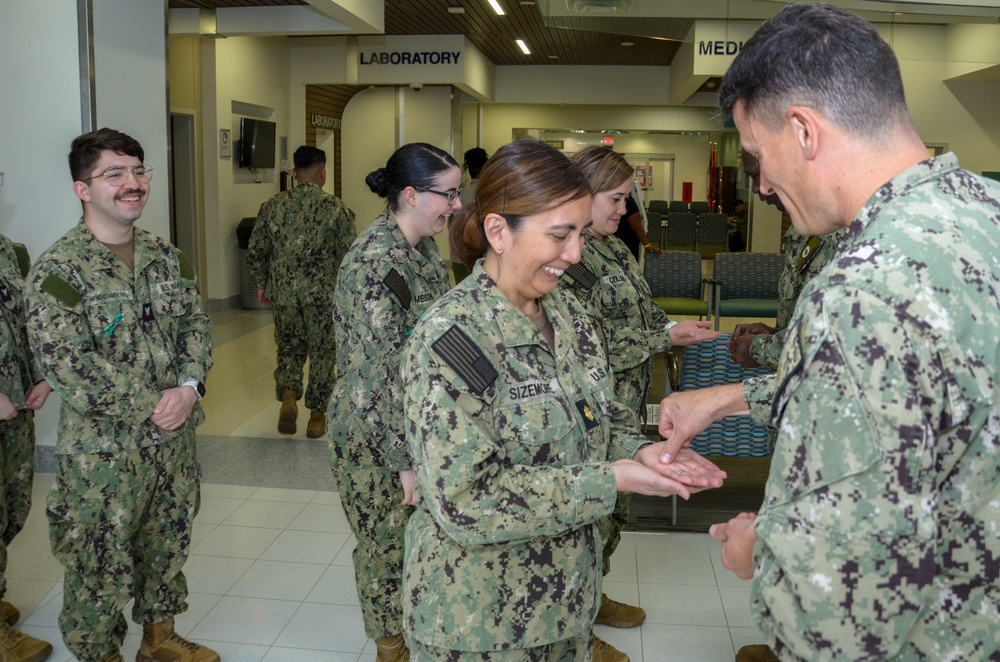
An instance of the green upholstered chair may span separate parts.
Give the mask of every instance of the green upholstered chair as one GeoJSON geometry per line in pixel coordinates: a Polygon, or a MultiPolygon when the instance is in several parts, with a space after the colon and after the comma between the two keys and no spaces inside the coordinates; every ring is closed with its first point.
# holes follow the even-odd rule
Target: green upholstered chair
{"type": "Polygon", "coordinates": [[[714,259],[717,253],[723,252],[728,249],[728,217],[722,213],[703,213],[698,217],[697,238],[697,250],[703,259],[714,259]]]}
{"type": "Polygon", "coordinates": [[[681,212],[675,213],[671,212],[668,216],[665,237],[666,248],[670,250],[687,250],[694,251],[697,239],[697,216],[689,212],[681,212]]]}
{"type": "Polygon", "coordinates": [[[647,211],[650,212],[655,212],[660,214],[664,214],[668,213],[669,209],[669,202],[662,200],[650,200],[648,204],[647,211]]]}
{"type": "Polygon", "coordinates": [[[654,302],[669,316],[676,315],[707,317],[709,309],[708,303],[703,296],[702,268],[701,259],[697,253],[688,251],[665,251],[659,256],[647,253],[644,259],[644,275],[649,285],[654,302]]]}
{"type": "Polygon", "coordinates": [[[773,318],[777,315],[779,281],[786,262],[785,255],[778,253],[760,253],[727,252],[717,254],[714,261],[713,278],[709,280],[710,315],[714,318],[714,328],[718,330],[721,317],[773,318]]]}

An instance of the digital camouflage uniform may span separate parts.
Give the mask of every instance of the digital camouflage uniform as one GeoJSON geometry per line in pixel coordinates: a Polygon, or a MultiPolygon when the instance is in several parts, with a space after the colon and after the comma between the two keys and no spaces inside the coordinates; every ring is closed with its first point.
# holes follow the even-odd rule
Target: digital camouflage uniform
{"type": "MultiPolygon", "coordinates": [[[[646,405],[652,379],[654,354],[671,349],[672,343],[667,329],[668,317],[653,301],[647,281],[626,244],[615,236],[607,236],[602,240],[587,232],[580,261],[567,269],[559,285],[574,293],[587,310],[592,322],[604,339],[614,381],[614,397],[633,415],[632,424],[639,431],[645,421],[646,405]]],[[[611,517],[600,525],[604,541],[604,575],[611,571],[611,556],[619,544],[622,529],[627,524],[631,499],[631,493],[619,493],[617,506],[611,517]]]]}
{"type": "Polygon", "coordinates": [[[631,457],[647,440],[632,429],[632,415],[613,399],[613,382],[601,339],[578,300],[557,290],[539,299],[554,332],[554,352],[533,322],[512,304],[478,263],[468,277],[422,316],[406,349],[402,367],[408,442],[413,453],[421,497],[407,527],[403,612],[408,635],[425,647],[463,651],[495,651],[541,647],[589,633],[601,601],[602,545],[597,523],[611,514],[616,500],[616,482],[610,460],[631,457]]]}
{"type": "Polygon", "coordinates": [[[283,391],[292,390],[298,398],[305,394],[304,405],[312,411],[326,412],[335,378],[335,343],[333,329],[332,297],[341,261],[356,236],[354,213],[339,200],[312,183],[301,183],[289,190],[281,192],[262,204],[252,233],[246,258],[248,273],[271,301],[277,349],[276,398],[280,400],[283,391]],[[303,370],[307,357],[309,361],[308,389],[303,390],[303,370]]]}
{"type": "Polygon", "coordinates": [[[785,339],[786,331],[800,293],[806,284],[820,272],[832,258],[842,238],[847,232],[846,228],[824,236],[808,237],[799,234],[791,227],[786,233],[784,242],[787,261],[779,282],[778,309],[773,334],[759,334],[754,337],[749,349],[750,356],[761,366],[773,371],[777,369],[778,362],[785,339]]]}
{"type": "Polygon", "coordinates": [[[186,610],[187,584],[181,569],[189,553],[193,520],[199,507],[199,470],[195,452],[195,429],[205,415],[197,402],[188,421],[176,431],[164,431],[149,419],[164,390],[191,380],[204,381],[212,362],[210,318],[203,311],[194,271],[186,257],[169,243],[139,228],[134,229],[134,272],[91,234],[82,221],[48,249],[30,271],[26,295],[29,339],[45,378],[62,399],[58,431],[56,480],[47,503],[52,551],[65,569],[63,607],[58,621],[69,650],[86,662],[119,648],[128,624],[121,613],[131,597],[136,598],[131,617],[137,624],[157,623],[186,610]]]}
{"type": "Polygon", "coordinates": [[[425,238],[413,249],[392,217],[385,211],[361,235],[345,256],[334,297],[334,328],[337,337],[339,376],[327,416],[331,422],[331,461],[343,507],[357,541],[353,554],[357,588],[367,635],[375,640],[402,633],[401,587],[405,526],[413,507],[402,505],[402,488],[397,473],[412,468],[412,459],[406,443],[401,407],[403,393],[399,372],[403,344],[423,312],[450,287],[446,266],[433,238],[425,238]]]}
{"type": "Polygon", "coordinates": [[[1000,313],[1000,186],[958,168],[955,155],[947,154],[911,167],[877,190],[854,220],[832,263],[804,289],[792,319],[777,375],[749,381],[743,390],[755,418],[769,417],[780,430],[763,504],[757,519],[752,611],[781,659],[945,661],[994,660],[1000,658],[1000,535],[996,532],[1000,516],[1000,344],[997,340],[1000,313]]]}
{"type": "Polygon", "coordinates": [[[0,422],[0,521],[0,599],[6,594],[7,547],[24,526],[31,504],[35,441],[34,411],[25,407],[26,395],[42,378],[31,358],[25,326],[23,281],[31,262],[25,248],[0,234],[0,392],[8,396],[19,408],[15,419],[0,422]]]}

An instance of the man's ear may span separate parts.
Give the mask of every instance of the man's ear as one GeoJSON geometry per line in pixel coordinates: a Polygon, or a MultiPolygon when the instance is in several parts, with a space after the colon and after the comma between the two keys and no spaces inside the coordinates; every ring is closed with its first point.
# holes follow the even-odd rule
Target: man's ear
{"type": "Polygon", "coordinates": [[[81,181],[75,181],[73,184],[73,190],[75,195],[84,202],[91,202],[91,195],[89,189],[89,185],[81,181]]]}
{"type": "Polygon", "coordinates": [[[786,118],[792,129],[796,141],[804,157],[808,160],[815,160],[821,144],[823,125],[817,112],[812,108],[801,106],[790,106],[786,112],[786,118]]]}

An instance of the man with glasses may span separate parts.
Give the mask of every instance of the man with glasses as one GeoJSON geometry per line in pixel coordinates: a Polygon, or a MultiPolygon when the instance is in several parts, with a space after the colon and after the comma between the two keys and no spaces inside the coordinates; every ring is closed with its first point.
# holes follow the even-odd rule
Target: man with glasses
{"type": "Polygon", "coordinates": [[[306,432],[309,438],[319,438],[326,432],[326,411],[334,384],[336,350],[333,329],[333,293],[342,258],[356,237],[354,213],[337,198],[321,189],[326,181],[326,156],[323,150],[310,146],[301,146],[293,154],[295,187],[277,194],[261,206],[251,237],[247,257],[247,269],[258,286],[258,298],[261,304],[272,307],[277,348],[276,397],[281,403],[277,430],[283,434],[296,434],[297,402],[304,394],[306,407],[311,411],[306,432]],[[307,357],[309,361],[308,388],[303,392],[303,372],[307,357]]]}
{"type": "Polygon", "coordinates": [[[202,304],[193,267],[184,255],[166,241],[134,226],[150,194],[151,169],[143,164],[144,149],[132,137],[107,127],[75,138],[69,156],[74,192],[83,205],[83,220],[43,253],[27,277],[26,304],[29,341],[44,378],[62,399],[58,432],[56,479],[47,504],[52,552],[65,569],[63,606],[58,621],[67,647],[82,662],[122,662],[120,648],[128,626],[122,610],[133,597],[132,619],[144,628],[137,661],[219,662],[216,652],[181,638],[174,630],[174,617],[186,610],[187,585],[181,569],[189,554],[193,522],[199,506],[199,469],[195,452],[195,428],[205,417],[199,403],[212,359],[211,324],[202,304]]]}

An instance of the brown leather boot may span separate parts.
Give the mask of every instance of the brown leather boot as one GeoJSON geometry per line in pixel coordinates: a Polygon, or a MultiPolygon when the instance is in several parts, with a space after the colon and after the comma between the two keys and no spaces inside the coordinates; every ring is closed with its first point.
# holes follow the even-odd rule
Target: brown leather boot
{"type": "Polygon", "coordinates": [[[297,396],[294,391],[286,390],[281,393],[281,407],[279,415],[278,428],[279,433],[286,434],[296,434],[297,406],[297,396]]]}
{"type": "Polygon", "coordinates": [[[767,645],[759,644],[761,645],[750,645],[741,647],[736,655],[736,662],[779,662],[779,659],[767,645]]]}
{"type": "Polygon", "coordinates": [[[326,413],[313,410],[310,414],[310,418],[307,425],[307,437],[313,439],[318,438],[324,435],[326,431],[326,413]]]}
{"type": "Polygon", "coordinates": [[[143,635],[136,658],[136,662],[220,662],[220,657],[215,651],[185,639],[174,631],[174,619],[171,617],[160,623],[143,625],[143,635]]]}
{"type": "Polygon", "coordinates": [[[20,617],[20,613],[16,606],[9,602],[5,601],[0,601],[0,620],[1,620],[12,626],[16,624],[20,617]]]}
{"type": "Polygon", "coordinates": [[[5,622],[0,621],[0,660],[7,662],[41,662],[47,659],[53,651],[52,645],[42,640],[34,638],[19,631],[5,622]]]}
{"type": "Polygon", "coordinates": [[[595,624],[600,624],[618,628],[634,628],[644,622],[646,614],[642,608],[615,601],[609,598],[606,594],[602,594],[601,606],[595,620],[595,624]]]}
{"type": "Polygon", "coordinates": [[[592,644],[593,651],[592,662],[629,662],[629,656],[615,648],[611,645],[598,637],[596,634],[592,634],[592,644]]]}
{"type": "Polygon", "coordinates": [[[410,659],[410,651],[402,634],[386,637],[375,641],[377,649],[376,662],[408,662],[410,659]]]}

